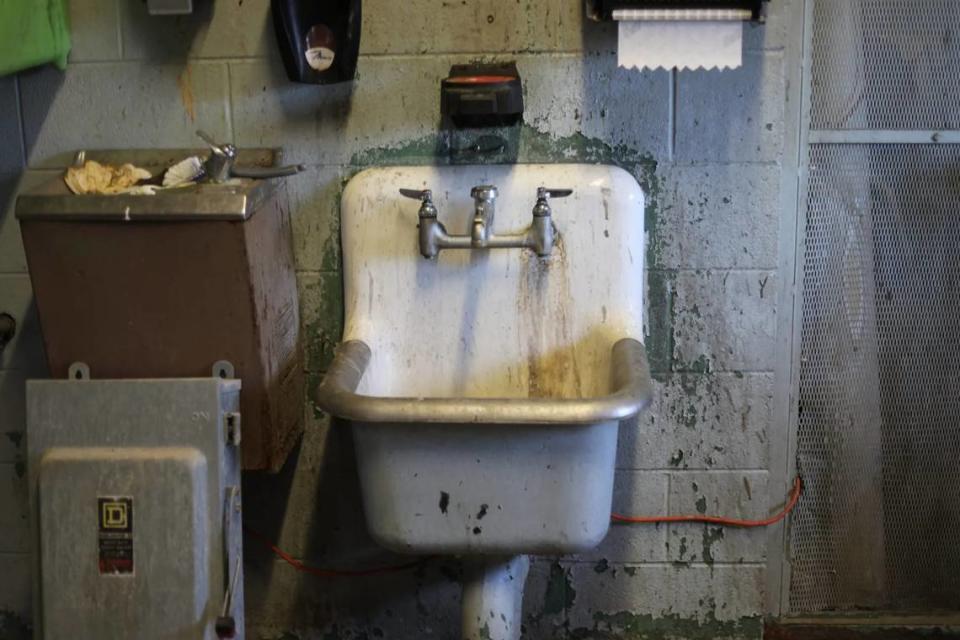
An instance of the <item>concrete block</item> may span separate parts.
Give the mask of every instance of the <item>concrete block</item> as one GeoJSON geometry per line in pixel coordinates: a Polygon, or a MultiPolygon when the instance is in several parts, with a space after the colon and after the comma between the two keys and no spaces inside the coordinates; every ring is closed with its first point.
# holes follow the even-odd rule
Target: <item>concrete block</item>
{"type": "Polygon", "coordinates": [[[304,273],[298,275],[298,285],[301,313],[301,339],[306,356],[305,369],[310,372],[318,372],[325,371],[333,356],[333,350],[342,337],[343,323],[343,298],[341,277],[339,273],[304,273]]]}
{"type": "MultiPolygon", "coordinates": [[[[656,525],[633,525],[612,523],[607,537],[596,549],[574,556],[573,560],[595,563],[595,569],[600,572],[605,571],[609,564],[623,562],[636,563],[666,560],[666,526],[656,525]]],[[[668,473],[617,470],[615,478],[612,512],[628,515],[660,515],[667,513],[667,497],[668,473]]]]}
{"type": "Polygon", "coordinates": [[[71,48],[69,59],[71,63],[82,62],[119,60],[122,54],[120,24],[120,4],[146,7],[146,3],[131,3],[118,0],[70,0],[69,5],[71,48]]]}
{"type": "Polygon", "coordinates": [[[784,137],[783,131],[785,84],[783,55],[780,51],[760,52],[744,52],[743,67],[733,70],[708,70],[684,71],[678,74],[677,86],[676,143],[676,159],[678,163],[728,162],[777,162],[782,156],[784,137]]]}
{"type": "Polygon", "coordinates": [[[223,63],[194,63],[185,65],[141,65],[133,63],[113,63],[70,65],[64,75],[50,66],[22,74],[21,87],[31,168],[42,168],[45,162],[57,160],[62,165],[64,157],[79,149],[107,148],[202,147],[194,132],[200,127],[220,140],[232,139],[229,116],[227,67],[223,63]]]}
{"type": "Polygon", "coordinates": [[[569,611],[569,626],[573,637],[691,637],[719,639],[748,638],[759,640],[762,631],[763,595],[765,568],[761,566],[701,566],[681,567],[666,564],[648,565],[612,565],[607,571],[597,572],[591,565],[575,564],[570,569],[572,587],[576,594],[569,611]]]}
{"type": "Polygon", "coordinates": [[[554,0],[537,3],[504,2],[500,0],[480,0],[472,2],[433,2],[429,1],[397,2],[393,0],[366,0],[363,9],[364,14],[361,52],[372,54],[499,53],[505,52],[578,51],[582,48],[583,23],[587,20],[581,0],[554,0]]]}
{"type": "Polygon", "coordinates": [[[31,543],[26,473],[25,465],[21,462],[15,463],[0,463],[0,530],[0,553],[24,553],[29,552],[31,543]]]}
{"type": "Polygon", "coordinates": [[[122,28],[124,47],[124,58],[156,62],[184,61],[188,58],[231,58],[279,56],[274,33],[269,0],[240,0],[232,2],[195,2],[193,14],[180,16],[152,16],[148,14],[146,3],[121,1],[122,28]]]}
{"type": "Polygon", "coordinates": [[[3,578],[0,582],[0,637],[16,640],[26,640],[32,637],[30,633],[32,605],[32,578],[33,564],[32,557],[25,553],[0,553],[0,574],[3,578]]]}
{"type": "Polygon", "coordinates": [[[339,167],[324,166],[320,167],[309,167],[307,171],[287,180],[291,209],[295,263],[298,270],[311,271],[334,272],[340,270],[340,216],[339,207],[344,175],[339,167]]]}
{"type": "Polygon", "coordinates": [[[673,310],[674,370],[699,372],[716,371],[768,371],[773,369],[775,348],[776,283],[774,271],[681,271],[676,274],[673,310]]]}
{"type": "MultiPolygon", "coordinates": [[[[17,81],[19,76],[14,75],[0,76],[0,140],[5,141],[0,148],[0,175],[15,174],[21,170],[24,164],[23,139],[21,128],[17,81]]],[[[0,183],[0,196],[4,196],[3,189],[4,183],[0,183]]]]}
{"type": "MultiPolygon", "coordinates": [[[[670,474],[670,514],[705,514],[741,519],[761,519],[770,515],[767,485],[768,475],[766,471],[723,472],[687,472],[670,474]]],[[[761,528],[745,529],[698,524],[671,524],[669,528],[669,545],[670,559],[675,562],[715,564],[722,563],[765,562],[767,531],[761,528]]]]}
{"type": "Polygon", "coordinates": [[[13,174],[0,174],[0,273],[17,274],[23,274],[27,272],[27,265],[18,221],[15,216],[16,195],[48,180],[57,178],[62,173],[58,171],[27,170],[13,174]]]}
{"type": "MultiPolygon", "coordinates": [[[[25,458],[25,443],[24,439],[25,425],[25,383],[26,377],[23,373],[12,371],[0,371],[0,463],[22,463],[25,458]]],[[[0,505],[4,504],[1,500],[0,505]]]]}
{"type": "Polygon", "coordinates": [[[0,353],[0,370],[18,370],[26,375],[42,376],[46,375],[47,370],[39,324],[33,299],[33,295],[29,279],[26,275],[8,275],[0,274],[0,313],[7,313],[14,317],[17,327],[15,336],[0,353]]]}
{"type": "Polygon", "coordinates": [[[765,468],[768,463],[768,427],[771,417],[773,397],[773,373],[671,374],[656,382],[653,404],[640,418],[638,425],[624,424],[621,428],[618,452],[618,467],[637,469],[722,469],[765,468]]]}
{"type": "Polygon", "coordinates": [[[230,64],[234,124],[238,146],[283,146],[287,161],[313,164],[349,164],[357,153],[375,148],[390,148],[435,133],[439,119],[439,81],[448,72],[450,61],[437,58],[406,58],[369,57],[361,59],[359,66],[360,82],[323,87],[293,84],[289,82],[278,60],[254,60],[230,64]]]}
{"type": "Polygon", "coordinates": [[[660,267],[680,269],[751,268],[776,269],[779,225],[780,171],[776,164],[710,164],[706,165],[672,167],[665,171],[660,194],[661,204],[656,231],[660,255],[660,267]]]}
{"type": "Polygon", "coordinates": [[[554,136],[571,136],[577,134],[600,139],[610,146],[623,145],[640,153],[661,156],[667,153],[670,137],[670,74],[665,71],[647,71],[627,70],[618,67],[615,52],[593,55],[520,56],[517,64],[525,84],[525,122],[554,136]]]}

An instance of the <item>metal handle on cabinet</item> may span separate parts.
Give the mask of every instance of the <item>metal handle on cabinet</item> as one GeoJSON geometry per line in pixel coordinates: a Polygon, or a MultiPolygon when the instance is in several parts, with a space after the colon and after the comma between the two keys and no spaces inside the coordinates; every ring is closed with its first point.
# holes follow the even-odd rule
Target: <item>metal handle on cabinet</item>
{"type": "Polygon", "coordinates": [[[236,604],[235,597],[239,576],[242,571],[242,554],[238,551],[233,562],[231,562],[231,543],[233,539],[231,528],[231,523],[239,512],[239,500],[240,488],[236,486],[229,486],[226,491],[223,519],[224,589],[224,597],[219,615],[215,622],[215,632],[218,638],[223,639],[235,638],[237,633],[237,619],[234,610],[236,604]]]}

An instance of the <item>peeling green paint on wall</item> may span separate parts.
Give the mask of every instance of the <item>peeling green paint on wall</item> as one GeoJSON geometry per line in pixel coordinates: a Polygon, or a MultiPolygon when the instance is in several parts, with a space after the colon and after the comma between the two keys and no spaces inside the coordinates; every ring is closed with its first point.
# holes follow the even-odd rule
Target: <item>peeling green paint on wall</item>
{"type": "MultiPolygon", "coordinates": [[[[647,270],[647,316],[648,336],[646,336],[646,347],[652,373],[655,379],[660,382],[666,382],[663,374],[671,371],[675,344],[675,337],[673,328],[675,324],[675,315],[676,291],[673,271],[647,270]]],[[[652,253],[648,250],[648,270],[652,253]]],[[[653,236],[648,227],[648,238],[653,236]]],[[[652,241],[648,239],[648,249],[652,241]]]]}
{"type": "Polygon", "coordinates": [[[561,566],[559,562],[555,562],[551,565],[550,573],[544,596],[543,613],[547,615],[555,615],[560,614],[573,605],[576,597],[576,593],[572,585],[569,571],[561,566]]]}
{"type": "Polygon", "coordinates": [[[724,531],[723,527],[714,527],[706,526],[702,538],[702,561],[706,564],[711,566],[715,563],[712,551],[712,545],[724,539],[724,531]]]}
{"type": "Polygon", "coordinates": [[[594,627],[571,629],[568,637],[575,640],[758,640],[762,637],[763,623],[761,617],[749,617],[728,621],[718,621],[712,611],[702,620],[683,618],[677,615],[654,616],[647,614],[640,615],[627,612],[609,613],[594,613],[594,627]]]}
{"type": "Polygon", "coordinates": [[[706,514],[707,502],[705,496],[700,496],[697,500],[695,504],[698,514],[706,514]]]}
{"type": "Polygon", "coordinates": [[[313,392],[319,384],[326,370],[333,358],[335,348],[342,338],[343,316],[343,303],[342,279],[339,272],[303,275],[300,279],[301,312],[302,316],[302,339],[307,388],[307,401],[315,417],[323,415],[313,401],[313,392]]]}
{"type": "Polygon", "coordinates": [[[342,329],[342,283],[339,275],[331,276],[322,274],[315,279],[303,285],[303,294],[309,301],[320,301],[322,312],[305,324],[305,365],[308,371],[324,371],[332,360],[334,350],[341,337],[342,329]]]}

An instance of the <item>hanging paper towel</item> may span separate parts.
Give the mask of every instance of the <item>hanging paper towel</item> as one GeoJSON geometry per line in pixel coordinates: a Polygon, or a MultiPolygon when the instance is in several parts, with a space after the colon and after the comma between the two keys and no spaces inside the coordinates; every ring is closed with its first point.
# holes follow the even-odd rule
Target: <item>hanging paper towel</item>
{"type": "Polygon", "coordinates": [[[618,64],[622,67],[633,68],[722,69],[739,67],[742,63],[742,20],[745,16],[736,11],[680,11],[659,10],[631,11],[614,11],[614,17],[619,24],[618,64]]]}

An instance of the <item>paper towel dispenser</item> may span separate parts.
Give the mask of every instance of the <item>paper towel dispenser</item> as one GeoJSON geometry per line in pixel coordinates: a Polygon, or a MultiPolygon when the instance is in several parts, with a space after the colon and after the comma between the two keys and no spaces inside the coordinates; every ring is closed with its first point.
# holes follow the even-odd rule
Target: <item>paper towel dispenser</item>
{"type": "Polygon", "coordinates": [[[638,20],[683,21],[687,20],[708,21],[734,20],[743,21],[764,21],[767,0],[587,0],[587,13],[593,20],[638,20]]]}

